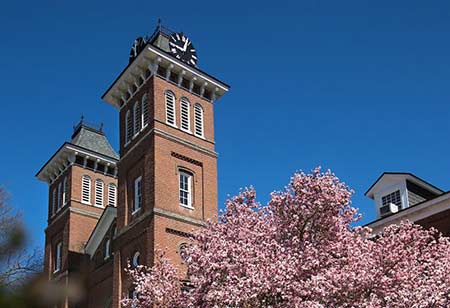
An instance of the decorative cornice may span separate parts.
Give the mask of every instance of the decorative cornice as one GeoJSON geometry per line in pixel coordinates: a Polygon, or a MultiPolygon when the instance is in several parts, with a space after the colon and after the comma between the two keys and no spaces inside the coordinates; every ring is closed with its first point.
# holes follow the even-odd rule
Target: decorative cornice
{"type": "Polygon", "coordinates": [[[144,50],[140,53],[136,59],[126,67],[105,93],[103,94],[102,99],[108,103],[120,109],[122,105],[126,104],[133,96],[140,87],[152,76],[158,75],[158,69],[164,71],[164,75],[159,74],[163,78],[169,81],[172,72],[184,76],[178,80],[178,86],[183,78],[189,82],[189,88],[186,90],[203,98],[208,101],[214,102],[229,90],[229,86],[215,78],[200,70],[190,66],[178,60],[155,46],[148,44],[144,50]],[[200,87],[199,93],[193,93],[194,83],[200,87]],[[206,97],[206,90],[211,95],[206,97]]]}
{"type": "Polygon", "coordinates": [[[156,206],[153,210],[155,214],[161,216],[178,220],[187,223],[199,226],[205,226],[206,224],[204,221],[196,219],[186,216],[180,214],[165,210],[161,208],[156,208],[156,206]]]}
{"type": "Polygon", "coordinates": [[[217,152],[216,152],[199,145],[193,142],[188,141],[172,134],[163,130],[157,128],[153,128],[148,130],[148,132],[139,139],[132,147],[127,150],[125,154],[121,156],[121,160],[125,158],[135,148],[149,135],[153,133],[160,136],[172,141],[175,141],[182,144],[192,148],[193,149],[202,152],[215,158],[219,157],[217,152]]]}

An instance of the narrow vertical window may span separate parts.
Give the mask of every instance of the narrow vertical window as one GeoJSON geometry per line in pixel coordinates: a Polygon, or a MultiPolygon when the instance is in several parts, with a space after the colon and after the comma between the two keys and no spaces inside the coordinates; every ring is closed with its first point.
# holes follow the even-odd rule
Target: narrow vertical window
{"type": "Polygon", "coordinates": [[[171,125],[176,126],[175,115],[175,95],[170,91],[166,91],[165,93],[166,113],[166,123],[171,125]]]}
{"type": "Polygon", "coordinates": [[[134,105],[133,110],[133,134],[134,136],[138,134],[140,130],[140,116],[139,104],[137,101],[134,105]]]}
{"type": "Polygon", "coordinates": [[[107,239],[107,240],[105,244],[105,249],[104,258],[105,260],[109,258],[110,258],[111,254],[111,243],[110,239],[107,239]]]}
{"type": "Polygon", "coordinates": [[[186,131],[190,131],[190,103],[188,99],[184,97],[182,97],[180,101],[180,117],[181,129],[185,130],[186,131]]]}
{"type": "Polygon", "coordinates": [[[140,255],[139,251],[136,251],[133,256],[132,261],[132,267],[135,268],[138,266],[139,266],[140,259],[140,255]]]}
{"type": "Polygon", "coordinates": [[[100,179],[96,179],[95,182],[95,206],[102,207],[103,207],[104,188],[104,184],[102,180],[100,179]]]}
{"type": "Polygon", "coordinates": [[[57,200],[57,209],[58,211],[61,207],[62,201],[62,185],[61,181],[58,185],[57,200]]]}
{"type": "Polygon", "coordinates": [[[83,175],[82,178],[82,203],[89,204],[90,204],[91,188],[91,178],[87,175],[83,175]]]}
{"type": "Polygon", "coordinates": [[[142,99],[141,105],[142,117],[142,129],[146,127],[147,126],[149,121],[148,108],[148,102],[147,95],[145,94],[142,99]]]}
{"type": "Polygon", "coordinates": [[[133,213],[136,212],[141,209],[142,205],[142,177],[139,177],[135,180],[134,185],[134,196],[133,209],[133,213]]]}
{"type": "Polygon", "coordinates": [[[57,208],[57,192],[55,187],[52,191],[52,201],[51,206],[52,214],[53,216],[56,212],[57,208]]]}
{"type": "Polygon", "coordinates": [[[116,207],[117,197],[117,188],[115,184],[111,183],[109,183],[108,186],[108,205],[111,206],[116,207]]]}
{"type": "Polygon", "coordinates": [[[131,141],[132,135],[132,120],[130,110],[128,110],[125,117],[125,144],[127,144],[131,141]]]}
{"type": "Polygon", "coordinates": [[[63,187],[62,200],[63,206],[67,204],[68,200],[67,196],[68,196],[67,194],[68,190],[68,186],[67,177],[64,177],[63,183],[63,187]]]}
{"type": "Polygon", "coordinates": [[[185,207],[192,208],[192,175],[186,172],[180,170],[179,175],[179,201],[180,205],[185,207]]]}
{"type": "Polygon", "coordinates": [[[202,106],[198,103],[197,102],[194,106],[194,126],[195,124],[194,132],[196,136],[200,137],[204,137],[204,125],[203,114],[203,110],[202,106]]]}
{"type": "Polygon", "coordinates": [[[58,272],[61,270],[62,260],[62,242],[58,242],[55,249],[54,267],[54,272],[58,272]]]}

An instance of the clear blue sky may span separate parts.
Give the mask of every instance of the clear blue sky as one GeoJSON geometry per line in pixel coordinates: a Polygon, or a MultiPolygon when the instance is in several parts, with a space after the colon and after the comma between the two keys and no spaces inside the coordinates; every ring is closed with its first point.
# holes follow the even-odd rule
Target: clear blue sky
{"type": "Polygon", "coordinates": [[[116,150],[118,142],[118,124],[117,111],[101,101],[100,96],[127,64],[129,49],[135,37],[152,33],[159,15],[168,28],[185,31],[196,45],[200,68],[232,85],[231,91],[218,102],[215,108],[219,179],[219,204],[222,205],[227,195],[237,193],[240,187],[255,185],[261,201],[267,201],[270,191],[283,188],[295,170],[309,170],[318,165],[331,169],[357,192],[352,201],[364,215],[363,224],[375,218],[372,201],[363,196],[364,192],[383,171],[410,171],[447,191],[450,187],[450,147],[449,143],[450,127],[450,1],[369,1],[365,0],[335,1],[308,0],[304,1],[230,1],[222,2],[200,1],[10,1],[3,3],[0,15],[0,66],[2,74],[0,85],[1,119],[0,183],[10,191],[13,205],[22,210],[35,245],[42,246],[47,212],[47,185],[34,178],[35,173],[72,133],[72,128],[83,112],[89,121],[105,123],[105,131],[116,150]]]}

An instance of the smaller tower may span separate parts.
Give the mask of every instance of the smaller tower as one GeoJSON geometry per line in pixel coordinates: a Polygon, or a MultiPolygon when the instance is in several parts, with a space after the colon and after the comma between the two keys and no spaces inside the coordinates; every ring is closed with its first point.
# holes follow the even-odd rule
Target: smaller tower
{"type": "MultiPolygon", "coordinates": [[[[119,157],[108,141],[101,127],[86,124],[82,119],[79,124],[74,127],[74,131],[70,142],[65,142],[39,171],[36,175],[37,178],[47,183],[49,188],[48,217],[48,225],[46,229],[44,271],[49,280],[61,281],[68,285],[71,272],[79,272],[84,263],[84,247],[106,207],[111,206],[115,207],[117,202],[117,164],[119,157]]],[[[59,307],[68,307],[69,304],[65,298],[59,307]]]]}

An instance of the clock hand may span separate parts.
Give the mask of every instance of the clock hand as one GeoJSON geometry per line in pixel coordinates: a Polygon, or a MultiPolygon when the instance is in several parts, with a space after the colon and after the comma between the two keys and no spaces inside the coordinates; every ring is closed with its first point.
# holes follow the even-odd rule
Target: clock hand
{"type": "Polygon", "coordinates": [[[171,42],[170,43],[171,46],[176,48],[182,51],[184,51],[182,47],[178,46],[178,45],[171,42]]]}
{"type": "Polygon", "coordinates": [[[186,52],[189,40],[190,39],[186,39],[183,49],[184,52],[186,52]]]}

